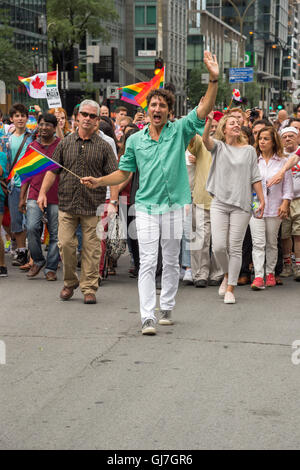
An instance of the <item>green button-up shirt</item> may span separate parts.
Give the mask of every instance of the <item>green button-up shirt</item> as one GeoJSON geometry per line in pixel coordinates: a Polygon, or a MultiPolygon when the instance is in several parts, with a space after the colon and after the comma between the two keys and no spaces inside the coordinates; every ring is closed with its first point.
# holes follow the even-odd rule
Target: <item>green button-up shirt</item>
{"type": "Polygon", "coordinates": [[[185,157],[185,151],[191,139],[197,133],[202,135],[204,131],[205,120],[198,120],[196,108],[185,117],[173,122],[168,122],[163,128],[158,141],[153,140],[150,135],[148,126],[130,137],[127,141],[125,154],[121,157],[119,165],[120,170],[132,172],[139,171],[139,188],[135,197],[136,210],[146,212],[150,214],[159,214],[178,209],[192,202],[185,157]]]}

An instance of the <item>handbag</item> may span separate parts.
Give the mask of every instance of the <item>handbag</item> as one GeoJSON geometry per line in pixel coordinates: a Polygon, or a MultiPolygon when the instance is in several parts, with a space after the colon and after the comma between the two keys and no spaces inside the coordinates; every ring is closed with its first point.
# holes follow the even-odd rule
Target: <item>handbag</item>
{"type": "Polygon", "coordinates": [[[109,257],[115,261],[118,260],[121,255],[125,253],[126,249],[126,241],[124,232],[121,220],[118,214],[114,214],[114,215],[110,221],[108,227],[106,242],[106,253],[109,257]]]}

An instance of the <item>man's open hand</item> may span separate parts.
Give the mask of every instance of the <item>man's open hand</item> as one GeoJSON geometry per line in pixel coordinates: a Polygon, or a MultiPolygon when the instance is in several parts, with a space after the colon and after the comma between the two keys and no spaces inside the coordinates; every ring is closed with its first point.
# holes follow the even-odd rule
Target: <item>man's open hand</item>
{"type": "Polygon", "coordinates": [[[210,79],[214,80],[218,79],[219,75],[219,66],[217,60],[216,55],[212,55],[209,51],[205,51],[204,54],[204,62],[208,71],[210,75],[210,79]]]}

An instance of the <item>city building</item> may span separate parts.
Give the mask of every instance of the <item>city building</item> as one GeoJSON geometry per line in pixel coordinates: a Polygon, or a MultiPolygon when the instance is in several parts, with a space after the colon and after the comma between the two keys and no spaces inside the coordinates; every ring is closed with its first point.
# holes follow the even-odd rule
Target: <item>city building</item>
{"type": "MultiPolygon", "coordinates": [[[[1,0],[1,10],[7,12],[9,19],[9,24],[14,30],[14,44],[17,49],[26,51],[32,57],[32,74],[39,72],[47,72],[48,62],[47,35],[46,6],[46,0],[1,0]]],[[[27,104],[30,99],[24,86],[20,85],[19,89],[8,95],[9,104],[12,101],[21,101],[27,104]]]]}

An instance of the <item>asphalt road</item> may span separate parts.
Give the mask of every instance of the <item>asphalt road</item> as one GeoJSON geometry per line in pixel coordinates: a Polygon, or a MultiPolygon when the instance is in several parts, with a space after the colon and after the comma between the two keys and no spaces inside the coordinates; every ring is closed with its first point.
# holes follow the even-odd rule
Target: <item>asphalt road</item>
{"type": "Polygon", "coordinates": [[[197,289],[192,286],[180,286],[174,318],[177,322],[171,327],[159,326],[156,337],[141,336],[138,308],[137,282],[127,276],[128,259],[125,255],[121,260],[117,275],[104,283],[97,293],[98,305],[83,305],[81,293],[77,290],[72,300],[65,302],[58,300],[62,282],[46,282],[42,275],[29,281],[17,268],[9,267],[9,278],[0,278],[0,340],[6,345],[6,365],[0,365],[0,449],[254,449],[298,449],[300,440],[300,365],[292,364],[292,343],[300,338],[300,284],[288,279],[283,287],[276,287],[260,292],[252,292],[248,286],[236,289],[236,305],[224,305],[215,288],[197,289]]]}

